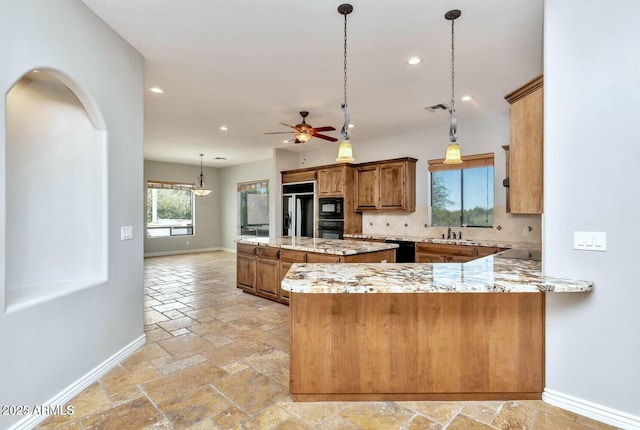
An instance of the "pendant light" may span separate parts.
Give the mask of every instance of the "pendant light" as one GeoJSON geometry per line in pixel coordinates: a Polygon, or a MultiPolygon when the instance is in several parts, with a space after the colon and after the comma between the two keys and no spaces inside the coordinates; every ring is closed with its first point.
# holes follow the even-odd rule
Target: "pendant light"
{"type": "Polygon", "coordinates": [[[350,135],[349,129],[350,119],[347,108],[347,15],[353,11],[353,6],[350,4],[341,4],[337,9],[340,14],[344,15],[344,95],[344,101],[342,105],[342,109],[344,114],[344,124],[341,130],[341,141],[339,145],[338,154],[336,161],[342,163],[350,163],[356,161],[353,157],[352,146],[350,140],[349,141],[350,135]]]}
{"type": "Polygon", "coordinates": [[[455,97],[454,93],[455,87],[454,83],[455,77],[455,70],[454,66],[455,58],[455,44],[454,21],[461,16],[461,10],[449,10],[445,15],[445,19],[451,21],[451,102],[449,110],[450,116],[450,127],[449,136],[450,142],[447,148],[444,164],[462,164],[460,147],[458,143],[456,143],[457,137],[457,121],[455,117],[455,97]]]}
{"type": "Polygon", "coordinates": [[[191,191],[196,195],[202,197],[207,195],[211,193],[213,191],[210,189],[205,188],[205,176],[203,175],[202,158],[204,154],[199,154],[201,158],[201,165],[200,174],[198,177],[198,185],[191,191]]]}

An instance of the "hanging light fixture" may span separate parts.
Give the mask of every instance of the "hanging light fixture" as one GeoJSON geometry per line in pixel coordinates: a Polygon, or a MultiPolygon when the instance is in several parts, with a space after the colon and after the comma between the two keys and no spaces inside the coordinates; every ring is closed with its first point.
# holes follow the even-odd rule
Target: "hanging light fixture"
{"type": "Polygon", "coordinates": [[[191,191],[196,195],[202,197],[207,195],[211,193],[213,191],[210,189],[205,188],[205,176],[203,175],[202,158],[204,154],[199,154],[201,158],[201,167],[200,174],[198,177],[198,182],[197,186],[191,191]]]}
{"type": "Polygon", "coordinates": [[[350,133],[349,129],[350,119],[347,108],[347,15],[353,11],[353,6],[350,4],[341,4],[337,9],[340,14],[344,15],[344,101],[342,105],[342,109],[344,114],[344,124],[341,130],[341,141],[339,145],[338,156],[336,161],[342,163],[350,163],[356,161],[353,157],[352,146],[350,140],[350,133]]]}
{"type": "Polygon", "coordinates": [[[460,164],[464,162],[461,159],[461,153],[459,144],[456,143],[457,137],[457,121],[455,117],[455,98],[454,94],[455,86],[454,82],[455,78],[455,70],[454,66],[455,58],[455,44],[454,21],[461,16],[461,11],[456,9],[448,11],[445,15],[445,19],[451,21],[451,102],[449,110],[450,116],[450,127],[449,134],[450,142],[447,148],[444,164],[460,164]]]}

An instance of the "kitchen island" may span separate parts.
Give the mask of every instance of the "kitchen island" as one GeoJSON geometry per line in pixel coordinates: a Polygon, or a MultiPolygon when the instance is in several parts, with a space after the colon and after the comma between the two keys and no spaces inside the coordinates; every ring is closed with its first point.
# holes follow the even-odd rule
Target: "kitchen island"
{"type": "Polygon", "coordinates": [[[471,400],[540,399],[544,384],[544,329],[545,293],[585,292],[594,289],[591,282],[551,278],[542,275],[539,256],[525,249],[513,249],[494,256],[489,256],[465,263],[352,264],[348,265],[316,264],[294,264],[282,281],[282,289],[290,292],[291,322],[290,347],[290,391],[295,401],[349,400],[471,400]]]}
{"type": "Polygon", "coordinates": [[[395,249],[397,244],[301,237],[248,237],[237,240],[237,287],[245,292],[283,303],[288,305],[289,299],[288,291],[281,289],[280,282],[293,263],[368,263],[395,262],[395,249]]]}

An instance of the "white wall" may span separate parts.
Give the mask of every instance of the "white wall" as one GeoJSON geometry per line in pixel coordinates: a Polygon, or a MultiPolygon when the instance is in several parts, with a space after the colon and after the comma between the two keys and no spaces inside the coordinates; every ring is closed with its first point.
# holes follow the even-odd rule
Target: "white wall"
{"type": "MultiPolygon", "coordinates": [[[[108,282],[11,313],[5,313],[5,266],[10,249],[6,249],[6,188],[22,184],[7,184],[5,178],[6,116],[4,100],[0,105],[0,237],[0,338],[2,343],[0,357],[0,405],[42,405],[119,351],[143,336],[143,293],[142,258],[143,208],[141,199],[143,179],[142,150],[143,126],[143,58],[78,0],[34,0],[4,1],[0,3],[0,87],[4,95],[24,73],[34,68],[46,66],[60,71],[70,77],[93,98],[104,118],[108,135],[107,150],[108,172],[108,282]],[[133,226],[134,240],[120,241],[120,226],[133,226]]],[[[0,428],[8,428],[22,417],[1,415],[0,428]]],[[[56,204],[43,196],[43,207],[56,204]]]]}
{"type": "Polygon", "coordinates": [[[221,208],[221,214],[220,233],[221,237],[219,246],[224,249],[235,252],[236,247],[235,240],[238,236],[238,222],[239,216],[237,202],[237,183],[244,182],[269,179],[269,214],[270,234],[274,235],[275,222],[276,216],[276,191],[279,189],[274,187],[277,182],[275,171],[274,159],[267,159],[235,166],[232,166],[220,169],[219,175],[220,181],[221,208]]]}
{"type": "MultiPolygon", "coordinates": [[[[621,0],[612,1],[548,0],[545,4],[545,83],[545,198],[543,267],[547,275],[592,280],[596,290],[589,294],[547,295],[546,388],[560,400],[575,398],[636,416],[623,427],[640,429],[640,291],[638,277],[640,230],[635,226],[640,208],[640,196],[637,166],[640,155],[640,129],[637,124],[640,113],[640,35],[637,24],[640,20],[640,3],[621,0]],[[607,252],[573,251],[573,231],[599,231],[607,233],[607,252]]],[[[580,402],[569,403],[575,408],[580,402]]]]}
{"type": "MultiPolygon", "coordinates": [[[[202,197],[195,197],[194,226],[194,236],[182,236],[147,238],[145,233],[144,248],[145,255],[155,254],[185,252],[203,250],[210,250],[220,246],[221,207],[223,207],[220,190],[219,169],[208,167],[203,167],[206,186],[212,190],[212,194],[202,197]]],[[[148,180],[191,183],[196,183],[200,170],[200,166],[144,160],[144,187],[148,180]]],[[[146,205],[146,193],[143,193],[143,199],[146,205]]]]}

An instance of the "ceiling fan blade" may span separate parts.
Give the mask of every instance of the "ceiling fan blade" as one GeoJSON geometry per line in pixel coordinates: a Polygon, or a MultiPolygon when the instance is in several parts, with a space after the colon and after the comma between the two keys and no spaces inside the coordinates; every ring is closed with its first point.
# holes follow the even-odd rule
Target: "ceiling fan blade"
{"type": "Polygon", "coordinates": [[[286,131],[284,132],[273,132],[263,133],[266,134],[288,134],[295,133],[295,131],[286,131]]]}
{"type": "Polygon", "coordinates": [[[321,134],[315,133],[311,136],[315,137],[333,142],[336,142],[338,139],[328,136],[321,134]]]}
{"type": "Polygon", "coordinates": [[[280,124],[291,128],[295,130],[297,130],[299,129],[295,126],[294,126],[287,124],[284,123],[280,123],[280,124]]]}
{"type": "Polygon", "coordinates": [[[329,131],[333,131],[337,130],[333,127],[329,126],[324,126],[326,127],[321,127],[313,128],[313,132],[319,132],[329,131]]]}

